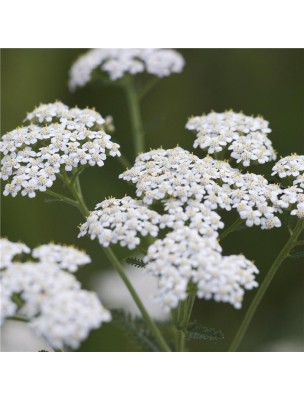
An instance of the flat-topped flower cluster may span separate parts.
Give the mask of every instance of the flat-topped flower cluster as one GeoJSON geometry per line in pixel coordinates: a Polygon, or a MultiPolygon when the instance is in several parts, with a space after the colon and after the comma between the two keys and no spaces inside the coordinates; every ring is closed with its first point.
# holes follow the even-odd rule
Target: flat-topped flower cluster
{"type": "Polygon", "coordinates": [[[185,63],[181,54],[171,49],[139,49],[135,48],[131,49],[122,49],[117,48],[113,49],[93,49],[78,58],[70,70],[69,86],[72,91],[79,87],[85,86],[91,79],[92,73],[96,68],[106,73],[112,81],[120,79],[127,73],[133,75],[144,72],[161,77],[168,76],[173,73],[180,73],[183,69],[185,63]]]}
{"type": "Polygon", "coordinates": [[[111,137],[104,131],[105,125],[105,119],[96,111],[88,109],[70,108],[59,102],[41,105],[26,116],[25,121],[28,125],[13,130],[2,136],[0,144],[0,151],[3,155],[1,162],[0,178],[10,182],[5,185],[4,195],[11,195],[15,197],[20,191],[23,196],[35,197],[37,191],[45,191],[52,186],[56,179],[56,175],[60,173],[62,169],[69,172],[81,166],[103,166],[107,156],[120,156],[119,145],[111,141],[111,137]]]}
{"type": "Polygon", "coordinates": [[[199,147],[205,150],[210,154],[219,153],[225,149],[230,151],[230,156],[247,168],[252,162],[262,164],[276,159],[276,155],[273,149],[272,144],[267,135],[271,130],[269,127],[269,122],[260,117],[253,117],[247,116],[241,113],[236,113],[232,111],[228,111],[223,113],[212,112],[206,115],[191,117],[186,124],[186,129],[197,131],[196,139],[194,143],[194,148],[199,147]]]}
{"type": "MultiPolygon", "coordinates": [[[[121,199],[110,199],[99,203],[81,227],[79,237],[89,233],[91,239],[97,238],[102,246],[119,243],[133,251],[140,243],[140,237],[148,235],[155,237],[164,236],[149,247],[144,260],[147,272],[157,277],[159,288],[156,298],[161,302],[166,310],[176,307],[180,301],[187,297],[187,289],[190,282],[197,284],[197,297],[231,303],[235,308],[240,308],[245,290],[256,287],[255,275],[258,271],[254,264],[241,255],[223,256],[221,248],[217,240],[219,232],[224,226],[221,215],[221,210],[231,211],[235,209],[248,227],[260,226],[263,230],[281,226],[280,214],[285,210],[301,218],[303,217],[303,190],[300,183],[283,188],[278,184],[270,183],[263,176],[251,173],[243,173],[238,169],[231,167],[228,162],[216,160],[209,156],[202,159],[179,147],[167,150],[160,149],[141,154],[136,159],[133,167],[121,174],[119,177],[136,185],[137,200],[127,196],[121,199]]],[[[298,173],[293,172],[293,177],[299,179],[302,169],[301,156],[292,162],[297,165],[298,173]]],[[[274,175],[279,165],[289,165],[288,156],[286,161],[281,160],[273,167],[274,175]]]]}
{"type": "Polygon", "coordinates": [[[179,302],[187,298],[187,290],[190,280],[197,285],[197,297],[208,300],[212,298],[219,302],[228,302],[236,308],[241,308],[244,291],[258,286],[254,276],[259,272],[256,266],[242,255],[222,256],[222,250],[215,238],[211,238],[198,234],[196,230],[187,226],[183,226],[167,234],[164,239],[160,239],[148,248],[148,252],[144,259],[147,264],[147,272],[158,278],[158,292],[155,298],[162,303],[166,311],[176,308],[179,302]]]}
{"type": "Polygon", "coordinates": [[[11,242],[6,239],[0,239],[1,261],[0,275],[1,285],[1,324],[7,318],[17,316],[29,319],[29,325],[35,334],[44,338],[53,348],[61,348],[65,345],[76,349],[88,335],[91,330],[100,327],[102,323],[110,321],[111,315],[102,305],[95,293],[90,292],[81,289],[80,284],[72,274],[66,271],[76,271],[78,267],[90,262],[90,257],[83,252],[72,247],[52,244],[40,246],[32,250],[24,244],[11,242]],[[18,301],[13,297],[17,295],[18,301]],[[22,261],[25,257],[28,261],[22,261]]]}

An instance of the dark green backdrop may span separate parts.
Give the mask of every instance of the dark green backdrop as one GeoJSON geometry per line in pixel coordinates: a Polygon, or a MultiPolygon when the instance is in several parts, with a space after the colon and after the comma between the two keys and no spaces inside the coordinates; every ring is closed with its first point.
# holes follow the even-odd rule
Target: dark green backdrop
{"type": "MultiPolygon", "coordinates": [[[[280,155],[287,155],[293,152],[304,153],[304,121],[303,112],[304,98],[303,51],[290,49],[181,49],[186,61],[184,73],[162,79],[143,102],[142,108],[147,137],[147,148],[180,146],[192,150],[193,134],[183,129],[188,117],[212,110],[220,111],[231,108],[249,114],[260,114],[270,121],[272,130],[271,138],[280,155]]],[[[117,88],[91,85],[72,94],[67,89],[67,77],[70,64],[85,50],[67,49],[4,49],[2,53],[2,99],[1,114],[2,134],[21,124],[25,114],[40,103],[60,100],[70,106],[95,107],[103,115],[112,114],[117,130],[115,135],[122,147],[122,152],[131,159],[133,153],[130,141],[130,130],[127,109],[123,93],[117,88]]],[[[93,264],[85,268],[79,275],[85,286],[90,288],[90,280],[99,268],[108,268],[107,262],[97,244],[87,239],[77,239],[78,225],[81,221],[78,212],[63,204],[45,202],[44,195],[38,195],[36,199],[13,198],[2,198],[2,235],[13,241],[21,240],[31,246],[51,241],[75,244],[87,250],[93,259],[93,264]]],[[[304,319],[303,315],[304,303],[304,266],[302,261],[288,260],[283,266],[276,277],[262,303],[252,323],[241,347],[242,351],[266,351],[274,349],[273,345],[286,342],[288,350],[303,350],[304,319]]],[[[261,272],[258,279],[261,280],[287,237],[285,230],[262,231],[255,228],[230,235],[223,244],[226,254],[243,252],[249,259],[254,259],[261,272]]],[[[227,348],[254,293],[247,292],[242,311],[235,310],[229,305],[203,301],[197,301],[194,312],[195,318],[208,326],[221,328],[226,339],[216,344],[191,344],[191,350],[222,351],[227,348]]],[[[83,175],[85,197],[90,208],[109,195],[120,196],[133,192],[131,188],[116,178],[123,168],[114,160],[108,160],[104,168],[89,168],[83,175]]],[[[125,351],[136,350],[117,329],[106,325],[99,331],[94,332],[80,350],[91,351],[125,351]]]]}

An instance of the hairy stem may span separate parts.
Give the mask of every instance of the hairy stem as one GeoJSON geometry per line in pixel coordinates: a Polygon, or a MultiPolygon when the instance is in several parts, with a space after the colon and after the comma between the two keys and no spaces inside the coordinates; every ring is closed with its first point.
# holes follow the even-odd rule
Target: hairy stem
{"type": "Polygon", "coordinates": [[[236,352],[243,338],[254,315],[262,299],[279,268],[284,261],[289,255],[291,250],[296,244],[299,236],[303,230],[304,226],[304,220],[299,220],[291,236],[274,261],[251,303],[237,332],[235,337],[232,342],[228,350],[230,352],[236,352]]]}

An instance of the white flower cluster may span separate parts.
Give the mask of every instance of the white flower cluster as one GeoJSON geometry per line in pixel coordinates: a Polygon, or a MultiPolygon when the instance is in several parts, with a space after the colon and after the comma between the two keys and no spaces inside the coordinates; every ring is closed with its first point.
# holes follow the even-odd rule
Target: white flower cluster
{"type": "Polygon", "coordinates": [[[185,63],[181,54],[171,49],[121,49],[118,48],[114,49],[94,49],[89,51],[83,55],[75,62],[70,71],[69,86],[72,91],[79,87],[85,86],[90,81],[92,72],[97,68],[108,74],[110,79],[114,81],[123,77],[124,74],[128,73],[133,75],[144,72],[155,75],[159,77],[163,77],[168,76],[173,73],[180,73],[183,69],[185,63]]]}
{"type": "Polygon", "coordinates": [[[170,233],[162,240],[158,240],[149,247],[147,255],[144,260],[147,264],[146,271],[158,278],[158,293],[156,298],[168,311],[176,307],[180,301],[186,299],[188,285],[192,280],[197,286],[198,290],[197,294],[198,298],[211,299],[220,302],[227,302],[240,309],[245,289],[252,289],[258,285],[254,278],[258,271],[254,264],[242,256],[222,256],[220,246],[215,239],[200,236],[194,229],[185,226],[170,233]]]}
{"type": "Polygon", "coordinates": [[[103,166],[107,156],[120,156],[119,145],[111,141],[111,137],[104,130],[104,119],[94,110],[74,108],[70,108],[59,102],[54,103],[41,105],[32,112],[28,114],[26,120],[30,125],[16,129],[2,136],[0,144],[0,151],[3,155],[1,162],[0,178],[5,181],[9,180],[5,187],[3,194],[15,197],[20,191],[23,196],[35,197],[37,191],[45,191],[52,186],[62,167],[67,171],[71,171],[75,168],[86,165],[95,166],[103,166]]]}
{"type": "MultiPolygon", "coordinates": [[[[142,198],[144,203],[149,205],[156,201],[168,198],[174,198],[190,206],[190,200],[195,200],[210,210],[224,209],[228,211],[234,208],[249,227],[256,225],[264,229],[269,229],[281,226],[281,222],[277,215],[281,213],[283,209],[292,209],[291,213],[301,217],[302,204],[297,214],[295,208],[302,202],[303,192],[301,188],[291,187],[284,190],[275,184],[270,184],[263,176],[251,173],[243,174],[237,169],[230,166],[227,162],[216,160],[209,156],[202,160],[180,147],[168,150],[160,149],[151,151],[138,156],[133,167],[121,174],[120,178],[136,184],[136,195],[142,198]]],[[[172,221],[173,216],[162,217],[172,221]]],[[[196,217],[196,222],[198,227],[200,217],[196,217]]],[[[217,229],[221,229],[223,225],[219,224],[217,229]]],[[[185,220],[183,215],[180,220],[185,220]]],[[[207,221],[202,215],[203,221],[207,221]]],[[[192,227],[196,224],[192,222],[192,227]]]]}
{"type": "Polygon", "coordinates": [[[139,200],[135,200],[127,196],[121,199],[109,199],[97,204],[95,210],[88,216],[87,220],[81,227],[79,237],[89,234],[92,240],[97,237],[102,246],[107,247],[111,244],[119,243],[122,246],[126,246],[130,249],[134,249],[140,242],[138,234],[145,236],[149,234],[155,238],[158,233],[158,227],[161,217],[157,212],[150,210],[139,200]]]}
{"type": "Polygon", "coordinates": [[[241,306],[244,290],[258,286],[253,277],[258,271],[254,265],[242,255],[222,256],[220,247],[217,241],[218,231],[224,227],[220,214],[220,209],[229,211],[235,209],[248,227],[260,226],[263,230],[281,226],[281,222],[277,215],[285,209],[291,209],[291,214],[303,218],[304,209],[303,204],[304,196],[302,188],[295,186],[282,188],[278,185],[269,183],[263,176],[251,173],[242,173],[239,169],[231,167],[227,162],[216,160],[209,156],[202,160],[182,148],[178,147],[168,150],[160,149],[141,154],[136,159],[134,166],[119,177],[136,185],[136,195],[143,200],[136,200],[129,197],[107,200],[97,205],[96,209],[82,226],[80,236],[89,234],[92,240],[97,237],[102,246],[118,243],[134,250],[140,243],[139,234],[157,236],[160,229],[173,230],[149,247],[145,261],[147,265],[147,271],[158,278],[159,288],[158,298],[167,310],[176,307],[178,302],[186,298],[189,282],[196,283],[198,290],[198,297],[231,303],[237,308],[241,306]],[[156,207],[157,212],[150,209],[156,207]]]}
{"type": "Polygon", "coordinates": [[[77,348],[88,335],[90,330],[98,328],[102,323],[111,320],[111,314],[104,308],[95,294],[81,289],[80,284],[73,275],[63,270],[75,271],[78,266],[89,262],[90,258],[82,252],[76,249],[52,244],[40,246],[32,251],[32,257],[40,258],[38,262],[29,261],[25,262],[16,262],[13,257],[22,252],[30,253],[30,249],[22,244],[9,242],[6,238],[0,241],[3,262],[0,273],[1,285],[1,323],[8,317],[18,314],[30,320],[29,325],[37,335],[43,336],[52,347],[59,348],[66,346],[77,348]],[[13,295],[19,295],[22,305],[18,304],[13,300],[13,295]]]}
{"type": "Polygon", "coordinates": [[[18,255],[23,253],[27,254],[31,252],[30,248],[24,244],[22,243],[15,243],[8,240],[4,238],[3,238],[1,239],[0,240],[0,270],[4,268],[6,268],[10,266],[14,257],[18,255]]]}
{"type": "Polygon", "coordinates": [[[193,199],[189,199],[187,203],[185,203],[180,200],[174,198],[170,198],[163,201],[165,213],[161,217],[160,229],[167,227],[175,230],[183,227],[187,224],[187,226],[207,238],[216,238],[218,235],[218,230],[223,228],[224,224],[221,220],[219,214],[213,211],[204,204],[197,200],[193,199]]]}
{"type": "Polygon", "coordinates": [[[280,159],[275,165],[272,170],[273,171],[272,175],[277,175],[281,178],[292,178],[293,185],[283,190],[283,194],[280,198],[277,205],[283,208],[287,208],[293,205],[293,208],[290,215],[294,215],[302,219],[304,218],[304,155],[298,155],[294,154],[280,159]]]}
{"type": "Polygon", "coordinates": [[[137,157],[134,166],[120,175],[123,180],[130,181],[136,185],[136,193],[138,197],[143,197],[143,202],[147,204],[152,204],[154,200],[163,200],[166,196],[170,196],[178,198],[185,202],[190,198],[201,199],[204,194],[203,187],[201,183],[202,171],[200,171],[201,163],[198,157],[179,147],[167,150],[160,149],[141,154],[137,157]]]}
{"type": "Polygon", "coordinates": [[[79,266],[87,264],[91,262],[90,257],[83,251],[77,249],[71,246],[60,245],[56,244],[47,244],[36,247],[32,252],[33,257],[39,259],[40,262],[50,263],[54,263],[58,265],[62,269],[66,270],[70,272],[76,272],[79,266]]]}
{"type": "Polygon", "coordinates": [[[303,185],[304,171],[304,155],[299,155],[293,154],[295,155],[288,156],[280,159],[275,165],[272,169],[273,172],[272,175],[279,175],[280,178],[290,177],[295,178],[294,183],[298,183],[297,180],[302,177],[301,182],[303,185]]]}
{"type": "Polygon", "coordinates": [[[191,117],[186,124],[186,129],[197,131],[197,136],[193,147],[199,147],[207,150],[209,154],[217,153],[227,148],[230,150],[230,156],[235,159],[237,163],[240,163],[247,167],[253,162],[262,164],[276,159],[276,155],[271,142],[267,136],[271,131],[268,127],[269,123],[261,117],[250,117],[243,114],[229,111],[222,113],[218,113],[212,112],[207,115],[191,117]]]}

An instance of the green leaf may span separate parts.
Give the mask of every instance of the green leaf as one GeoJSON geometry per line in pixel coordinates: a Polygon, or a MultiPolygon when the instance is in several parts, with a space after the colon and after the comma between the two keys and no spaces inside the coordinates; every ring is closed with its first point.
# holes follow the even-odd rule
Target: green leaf
{"type": "Polygon", "coordinates": [[[155,341],[142,318],[133,316],[129,313],[121,309],[112,309],[111,312],[113,318],[113,322],[136,344],[144,351],[152,351],[157,352],[161,351],[158,345],[155,341]]]}
{"type": "Polygon", "coordinates": [[[143,261],[142,259],[137,258],[133,257],[130,257],[125,260],[129,265],[130,265],[134,266],[138,268],[145,268],[146,266],[146,265],[143,261]]]}
{"type": "Polygon", "coordinates": [[[194,340],[213,341],[217,341],[223,339],[224,337],[223,333],[219,330],[212,328],[206,327],[196,322],[193,322],[189,324],[186,334],[186,339],[189,340],[194,340]]]}

